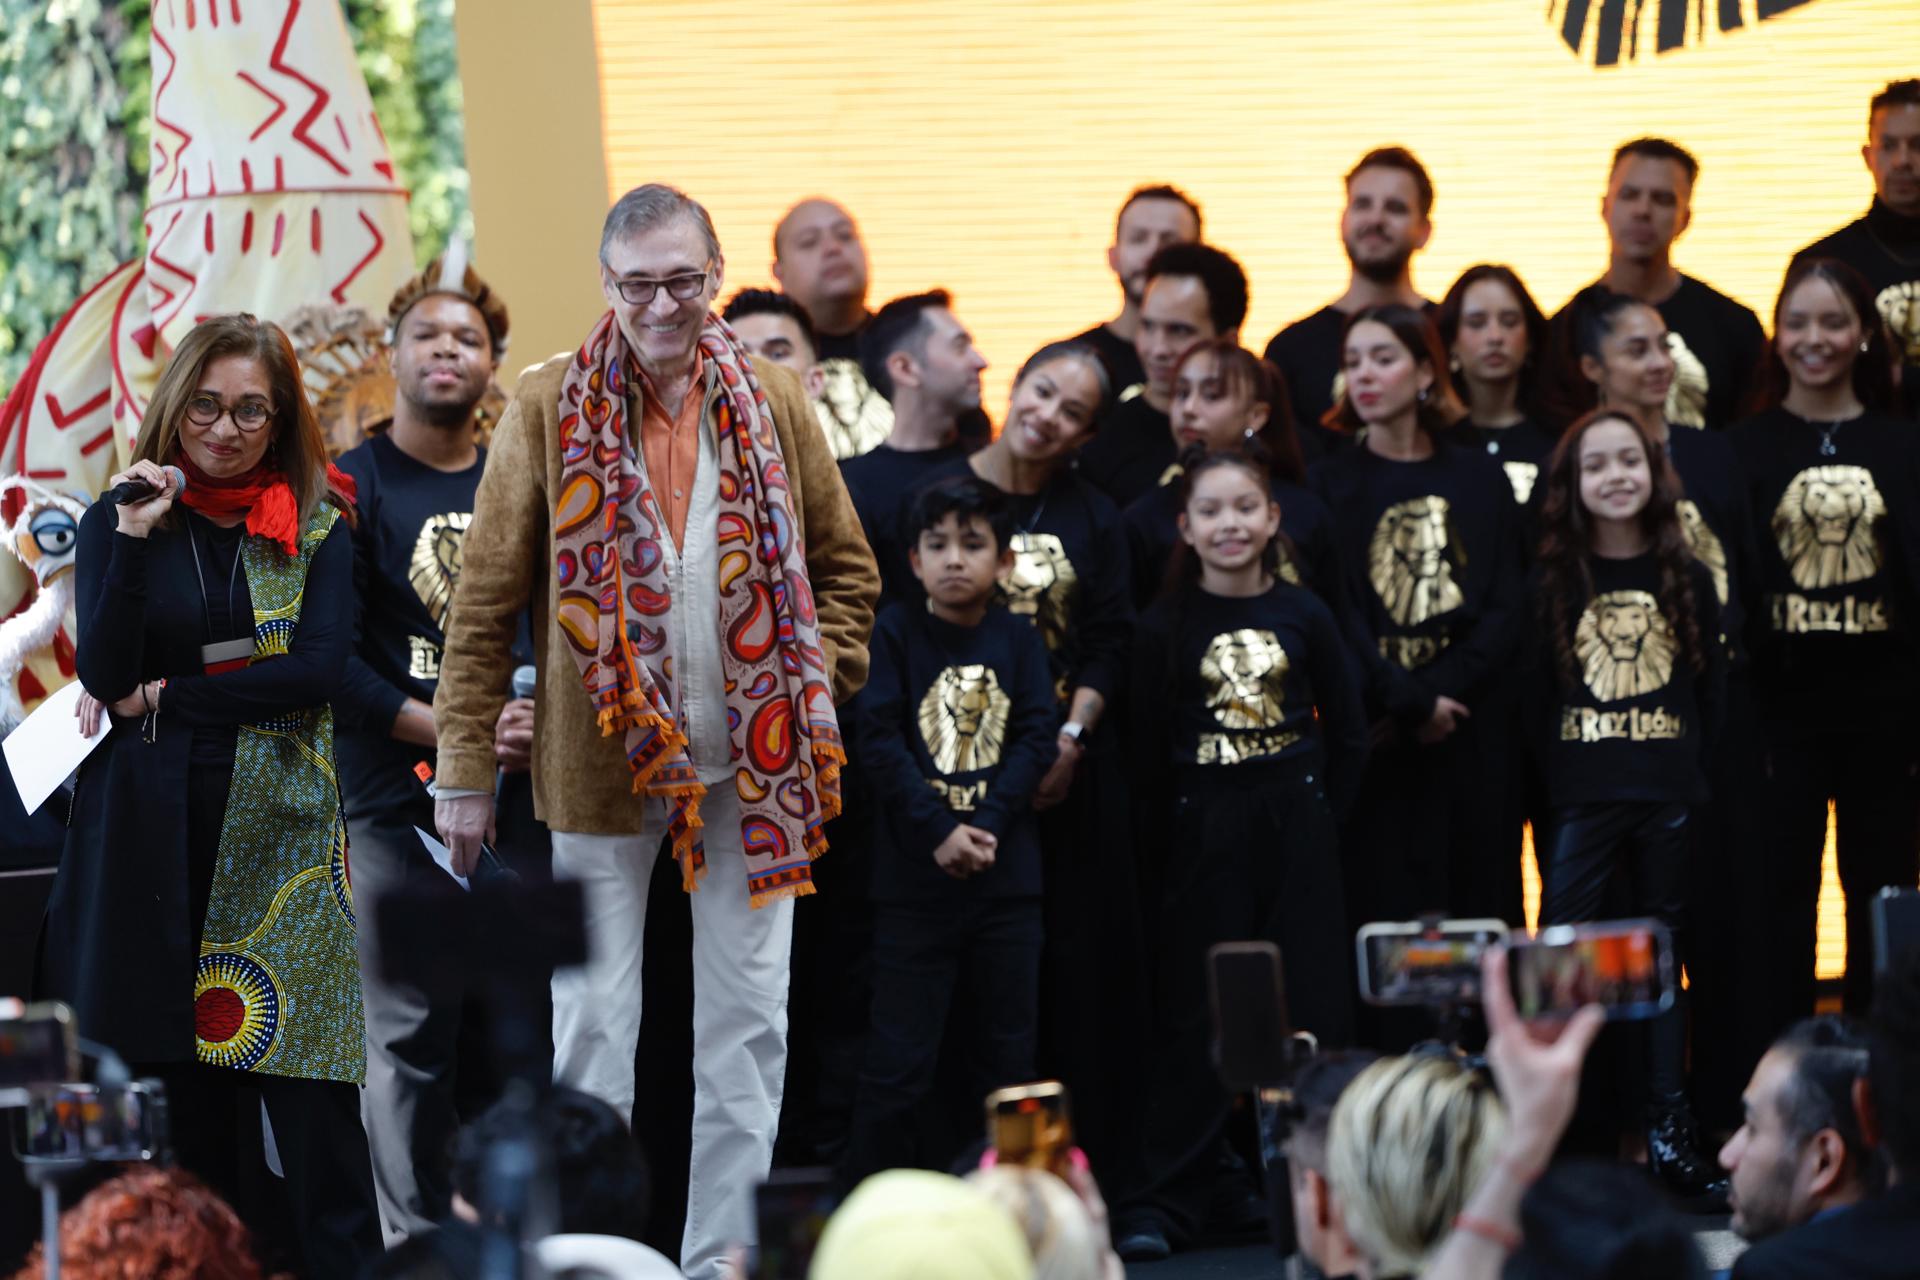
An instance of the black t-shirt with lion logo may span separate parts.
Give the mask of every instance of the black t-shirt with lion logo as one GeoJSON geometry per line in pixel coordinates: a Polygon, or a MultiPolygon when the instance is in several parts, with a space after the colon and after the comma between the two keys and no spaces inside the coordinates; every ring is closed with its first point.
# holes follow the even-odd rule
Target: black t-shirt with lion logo
{"type": "Polygon", "coordinates": [[[1474,705],[1480,691],[1503,674],[1519,641],[1522,588],[1520,515],[1508,476],[1492,458],[1470,446],[1439,439],[1431,457],[1415,461],[1389,460],[1360,444],[1313,466],[1309,482],[1332,512],[1342,579],[1340,592],[1329,594],[1363,672],[1370,711],[1410,725],[1427,719],[1439,694],[1474,705]]]}
{"type": "Polygon", "coordinates": [[[1699,669],[1688,660],[1682,635],[1685,615],[1671,602],[1663,602],[1658,561],[1651,553],[1627,559],[1587,558],[1595,590],[1580,607],[1567,609],[1565,635],[1557,640],[1542,628],[1534,668],[1538,675],[1532,715],[1542,746],[1548,799],[1552,806],[1628,801],[1703,804],[1709,799],[1703,754],[1715,735],[1724,696],[1726,661],[1724,647],[1717,642],[1719,612],[1710,571],[1696,559],[1687,566],[1699,669]],[[1560,643],[1568,644],[1573,670],[1568,672],[1560,643]]]}
{"type": "Polygon", "coordinates": [[[1047,650],[1035,627],[998,606],[990,607],[979,625],[965,628],[934,617],[923,602],[890,604],[881,614],[870,641],[870,676],[855,706],[858,754],[874,797],[876,849],[872,896],[880,901],[1039,895],[1042,864],[1031,796],[1057,756],[1056,736],[1059,723],[1047,650]],[[935,863],[934,851],[961,822],[987,831],[999,839],[994,866],[963,881],[949,876],[935,863]]]}
{"type": "Polygon", "coordinates": [[[1920,696],[1915,647],[1920,635],[1915,573],[1920,571],[1920,486],[1912,425],[1874,412],[1838,422],[1812,422],[1778,407],[1739,425],[1732,436],[1749,495],[1758,595],[1751,632],[1762,714],[1804,730],[1847,729],[1866,717],[1907,730],[1920,696]]]}

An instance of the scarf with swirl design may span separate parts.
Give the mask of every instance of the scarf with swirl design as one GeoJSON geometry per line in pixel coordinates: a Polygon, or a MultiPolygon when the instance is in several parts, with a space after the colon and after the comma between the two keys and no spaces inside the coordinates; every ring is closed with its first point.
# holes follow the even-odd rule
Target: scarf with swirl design
{"type": "MultiPolygon", "coordinates": [[[[709,314],[698,343],[717,373],[719,615],[715,637],[722,654],[731,753],[752,906],[814,892],[809,862],[826,848],[822,825],[840,811],[840,769],[845,760],[787,471],[769,402],[736,335],[720,318],[709,314]]],[[[700,806],[704,790],[691,760],[666,617],[673,605],[666,568],[667,518],[644,476],[627,424],[638,419],[642,386],[631,370],[627,341],[609,310],[573,358],[561,386],[559,407],[562,471],[555,509],[557,615],[604,735],[622,734],[635,792],[662,797],[670,809],[668,830],[686,889],[692,892],[705,865],[700,806]]]]}

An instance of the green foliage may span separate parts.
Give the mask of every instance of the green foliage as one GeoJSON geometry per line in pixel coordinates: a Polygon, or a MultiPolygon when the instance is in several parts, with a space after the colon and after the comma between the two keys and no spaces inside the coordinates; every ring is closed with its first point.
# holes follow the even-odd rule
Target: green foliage
{"type": "MultiPolygon", "coordinates": [[[[140,253],[150,142],[149,0],[0,0],[0,248],[0,395],[10,388],[36,345],[80,295],[114,265],[140,253]]],[[[400,180],[411,192],[410,219],[417,260],[423,263],[442,250],[452,234],[472,235],[452,0],[340,0],[400,180]]]]}
{"type": "Polygon", "coordinates": [[[0,389],[9,386],[41,337],[90,284],[136,250],[141,206],[138,194],[127,189],[126,135],[120,120],[121,93],[110,53],[125,33],[118,6],[95,0],[0,0],[0,175],[0,389]]]}

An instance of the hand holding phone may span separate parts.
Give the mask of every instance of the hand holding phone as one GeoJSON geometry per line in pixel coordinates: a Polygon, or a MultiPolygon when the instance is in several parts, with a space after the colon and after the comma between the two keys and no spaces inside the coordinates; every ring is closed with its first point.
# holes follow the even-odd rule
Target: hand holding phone
{"type": "Polygon", "coordinates": [[[1673,1007],[1676,997],[1677,977],[1670,932],[1659,920],[1643,919],[1546,926],[1532,939],[1515,940],[1507,947],[1512,999],[1521,1018],[1566,1018],[1588,1004],[1602,1006],[1609,1020],[1642,1020],[1656,1017],[1673,1007]]]}
{"type": "Polygon", "coordinates": [[[1022,1166],[1064,1175],[1073,1140],[1067,1089],[1059,1081],[1043,1081],[997,1090],[986,1097],[987,1138],[999,1165],[1022,1166]]]}

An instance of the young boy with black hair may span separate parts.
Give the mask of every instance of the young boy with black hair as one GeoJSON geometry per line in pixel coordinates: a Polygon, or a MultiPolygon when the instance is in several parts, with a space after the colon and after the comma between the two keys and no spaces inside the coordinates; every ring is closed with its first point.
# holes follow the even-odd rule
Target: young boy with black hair
{"type": "Polygon", "coordinates": [[[950,1005],[962,981],[975,993],[964,1038],[975,1095],[1033,1077],[1041,943],[1041,858],[1031,798],[1054,755],[1058,712],[1046,649],[1037,629],[992,603],[997,575],[1011,564],[1012,518],[1003,493],[965,473],[932,485],[914,499],[903,526],[911,568],[926,590],[926,602],[896,603],[883,610],[872,635],[870,677],[858,703],[857,740],[874,795],[876,818],[872,1025],[855,1108],[845,1172],[850,1184],[877,1170],[915,1163],[913,1113],[932,1089],[950,1005]]]}

